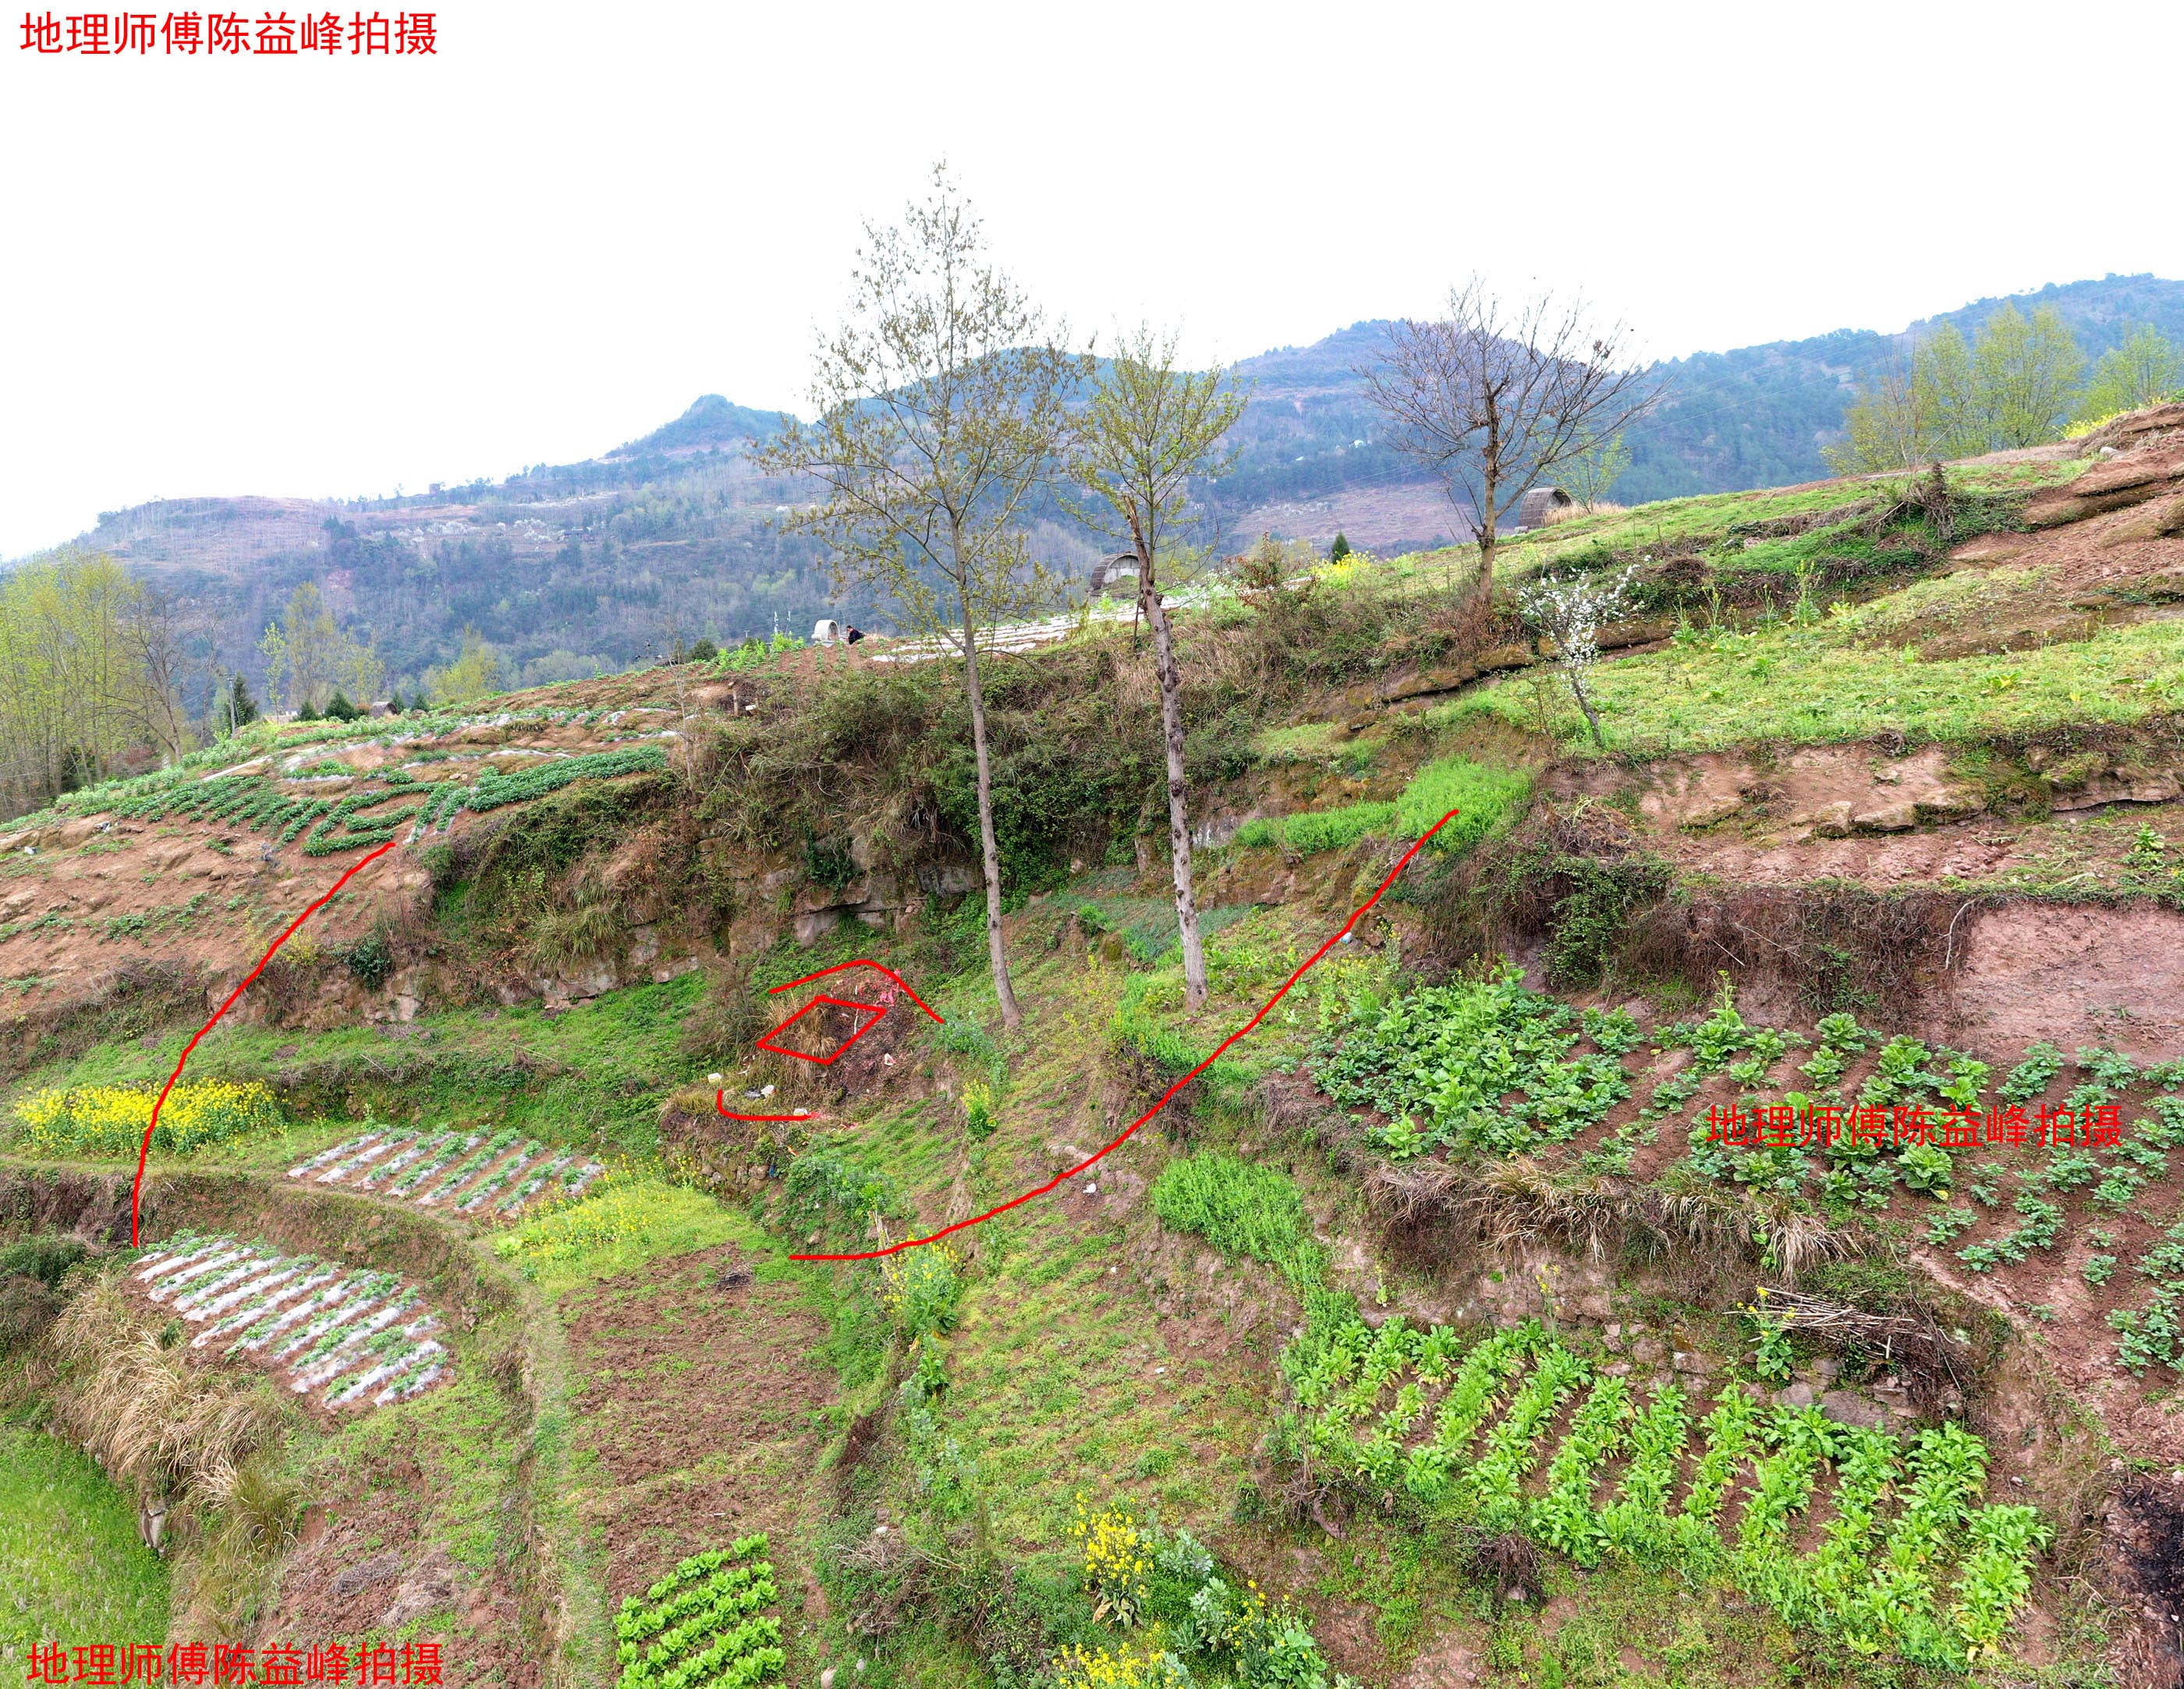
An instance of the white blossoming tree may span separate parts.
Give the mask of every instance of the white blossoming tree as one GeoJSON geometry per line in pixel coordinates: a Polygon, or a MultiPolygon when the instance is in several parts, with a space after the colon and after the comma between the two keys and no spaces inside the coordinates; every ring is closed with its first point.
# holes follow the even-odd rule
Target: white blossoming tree
{"type": "Polygon", "coordinates": [[[1599,658],[1598,631],[1622,614],[1636,568],[1635,564],[1613,575],[1576,576],[1559,581],[1543,578],[1520,589],[1518,603],[1525,617],[1554,643],[1556,660],[1588,723],[1596,744],[1604,749],[1607,740],[1596,710],[1585,687],[1585,675],[1599,658]]]}

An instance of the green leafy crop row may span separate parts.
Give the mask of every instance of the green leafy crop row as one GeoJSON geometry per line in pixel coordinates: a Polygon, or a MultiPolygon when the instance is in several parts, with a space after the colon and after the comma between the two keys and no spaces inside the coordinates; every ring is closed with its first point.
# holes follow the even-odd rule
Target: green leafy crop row
{"type": "Polygon", "coordinates": [[[1289,1421],[1290,1445],[1373,1493],[1468,1518],[1488,1531],[1518,1530],[1585,1567],[1609,1555],[1681,1568],[1695,1577],[1725,1576],[1750,1596],[1867,1655],[1894,1654],[1914,1664],[1957,1670],[1998,1651],[2029,1592],[2031,1561],[2052,1538],[2032,1507],[1979,1504],[1987,1479],[1986,1444],[1953,1422],[1907,1438],[1836,1425],[1814,1409],[1767,1408],[1743,1383],[1729,1382],[1697,1428],[1703,1441],[1681,1508],[1669,1503],[1694,1426],[1680,1386],[1657,1385],[1641,1404],[1621,1378],[1601,1374],[1534,1322],[1492,1334],[1468,1348],[1449,1328],[1412,1329],[1398,1316],[1373,1331],[1353,1314],[1293,1343],[1283,1357],[1304,1422],[1289,1421]],[[1835,1514],[1816,1550],[1796,1552],[1797,1526],[1832,1475],[1835,1514]],[[1721,1530],[1725,1505],[1741,1475],[1747,1475],[1733,1542],[1721,1530]],[[1611,1500],[1594,1501],[1602,1470],[1629,1454],[1611,1500]],[[1583,1394],[1552,1453],[1546,1442],[1563,1406],[1583,1394]],[[1528,1499],[1524,1479],[1545,1458],[1545,1486],[1528,1499]],[[1412,1445],[1412,1431],[1423,1420],[1431,1432],[1412,1445]]]}
{"type": "Polygon", "coordinates": [[[692,1555],[644,1592],[626,1598],[615,1620],[621,1689],[743,1689],[779,1675],[786,1664],[778,1618],[754,1614],[778,1597],[772,1563],[764,1558],[767,1538],[760,1532],[738,1539],[729,1548],[692,1555]]]}
{"type": "Polygon", "coordinates": [[[1314,1059],[1314,1074],[1327,1093],[1346,1106],[1377,1108],[1392,1119],[1377,1135],[1381,1147],[1398,1159],[1451,1146],[1507,1154],[1565,1141],[1601,1120],[1630,1092],[1619,1057],[1604,1053],[1569,1058],[1580,1036],[1568,1007],[1528,989],[1513,967],[1488,979],[1418,991],[1384,1007],[1364,1006],[1346,1029],[1323,1044],[1314,1059]],[[1500,1099],[1513,1091],[1523,1099],[1506,1108],[1500,1099]]]}

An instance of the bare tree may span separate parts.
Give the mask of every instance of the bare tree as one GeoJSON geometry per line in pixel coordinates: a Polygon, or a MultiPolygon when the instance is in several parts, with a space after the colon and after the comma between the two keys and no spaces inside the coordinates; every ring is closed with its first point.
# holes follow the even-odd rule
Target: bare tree
{"type": "Polygon", "coordinates": [[[146,743],[158,749],[164,764],[172,764],[191,748],[193,736],[181,697],[188,664],[175,600],[159,586],[144,582],[122,611],[119,631],[126,678],[114,700],[117,711],[146,743]]]}
{"type": "Polygon", "coordinates": [[[1187,1007],[1195,1011],[1208,996],[1204,954],[1195,901],[1191,839],[1188,813],[1180,675],[1157,574],[1168,541],[1188,519],[1190,481],[1224,472],[1232,454],[1219,454],[1219,442],[1240,415],[1245,401],[1219,368],[1195,372],[1177,369],[1175,337],[1142,325],[1123,341],[1095,388],[1082,420],[1073,471],[1108,508],[1098,524],[1129,543],[1138,562],[1138,606],[1153,635],[1165,741],[1173,884],[1184,966],[1187,1007]]]}
{"type": "Polygon", "coordinates": [[[1020,518],[1028,496],[1051,474],[1070,437],[1064,397],[1091,375],[1091,359],[1067,353],[1025,294],[988,261],[980,225],[940,165],[926,203],[911,207],[900,229],[867,226],[845,320],[820,346],[811,393],[816,422],[790,421],[755,458],[761,473],[814,478],[825,497],[784,519],[785,531],[813,534],[831,545],[835,590],[877,586],[910,628],[947,642],[961,657],[972,725],[990,963],[1006,1025],[1022,1025],[1002,942],[1000,862],[993,815],[991,765],[978,646],[979,631],[1034,607],[1051,593],[1048,576],[1028,555],[1020,518]]]}
{"type": "Polygon", "coordinates": [[[1506,303],[1477,276],[1451,292],[1445,319],[1394,324],[1383,361],[1357,370],[1368,397],[1389,420],[1388,443],[1432,471],[1473,533],[1479,548],[1479,594],[1491,594],[1497,524],[1524,493],[1568,458],[1623,431],[1654,403],[1658,383],[1646,369],[1618,367],[1630,350],[1624,325],[1596,325],[1583,300],[1541,292],[1506,303]]]}

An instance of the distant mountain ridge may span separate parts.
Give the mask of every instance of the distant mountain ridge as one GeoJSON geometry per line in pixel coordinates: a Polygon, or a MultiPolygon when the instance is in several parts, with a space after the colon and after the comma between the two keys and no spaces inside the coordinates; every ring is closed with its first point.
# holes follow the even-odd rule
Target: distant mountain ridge
{"type": "Polygon", "coordinates": [[[604,454],[602,460],[610,462],[703,450],[732,447],[772,435],[781,426],[782,413],[760,411],[733,403],[718,394],[699,397],[678,418],[647,435],[604,454]]]}
{"type": "MultiPolygon", "coordinates": [[[[107,514],[79,543],[110,551],[161,580],[200,614],[200,653],[255,675],[257,636],[299,581],[316,581],[343,616],[371,628],[398,684],[454,657],[465,626],[475,626],[505,656],[512,678],[545,681],[621,666],[703,636],[722,642],[780,627],[802,632],[821,614],[845,614],[869,628],[886,625],[880,604],[833,599],[821,547],[772,529],[774,513],[801,489],[758,475],[747,447],[779,426],[779,415],[706,393],[663,426],[592,459],[415,495],[353,503],[216,497],[170,500],[107,514]]],[[[1252,395],[1234,437],[1238,458],[1211,491],[1220,542],[1234,550],[1263,531],[1324,544],[1337,531],[1384,554],[1448,539],[1458,525],[1440,491],[1379,442],[1379,422],[1352,372],[1373,357],[1388,325],[1367,320],[1305,346],[1275,348],[1234,366],[1252,395]]],[[[2003,301],[1981,300],[1891,334],[1853,330],[1669,361],[1664,402],[1630,435],[1633,464],[1614,491],[1624,502],[1801,482],[1828,473],[1819,451],[1837,431],[1859,382],[1942,319],[1973,331],[2003,301]]],[[[2148,322],[2184,342],[2184,281],[2114,275],[2010,296],[2022,308],[2053,303],[2092,355],[2120,342],[2128,325],[2148,322]]],[[[1037,553],[1075,574],[1100,553],[1100,543],[1054,510],[1034,528],[1037,553]]]]}
{"type": "Polygon", "coordinates": [[[2147,323],[2184,343],[2184,281],[2114,275],[1990,298],[1914,323],[1895,334],[1847,330],[1795,342],[1782,342],[1668,361],[1669,392],[1661,408],[1629,436],[1633,464],[1615,491],[1624,503],[1799,482],[1829,474],[1820,449],[1837,436],[1860,381],[1879,374],[1897,357],[1908,358],[1914,340],[1949,321],[1970,336],[2007,302],[2025,311],[2052,304],[2070,326],[2090,358],[2120,343],[2130,326],[2147,323]]]}

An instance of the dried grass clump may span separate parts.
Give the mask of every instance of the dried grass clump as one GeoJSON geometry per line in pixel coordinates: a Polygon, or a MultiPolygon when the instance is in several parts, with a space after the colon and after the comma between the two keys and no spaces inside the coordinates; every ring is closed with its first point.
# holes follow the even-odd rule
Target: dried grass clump
{"type": "Polygon", "coordinates": [[[1604,1259],[1610,1244],[1629,1226],[1632,1217],[1631,1192],[1602,1175],[1561,1179],[1532,1157],[1518,1155],[1487,1165],[1471,1178],[1457,1202],[1457,1210],[1483,1242],[1502,1248],[1543,1233],[1552,1235],[1596,1261],[1604,1259]]]}
{"type": "Polygon", "coordinates": [[[618,891],[598,871],[582,871],[571,877],[549,907],[537,914],[531,928],[528,954],[532,965],[549,970],[567,969],[599,958],[621,947],[625,925],[618,891]]]}
{"type": "Polygon", "coordinates": [[[47,1337],[47,1356],[60,1375],[53,1393],[55,1428],[82,1446],[119,1485],[135,1492],[142,1518],[156,1522],[155,1535],[176,1536],[193,1549],[179,1583],[176,1612],[184,1629],[221,1631],[252,1602],[271,1563],[292,1539],[304,1498],[280,1469],[281,1408],[264,1381],[189,1368],[181,1346],[167,1347],[125,1303],[118,1281],[109,1277],[83,1290],[55,1322],[47,1337]]]}
{"type": "Polygon", "coordinates": [[[123,1301],[118,1284],[109,1279],[83,1292],[54,1324],[48,1342],[67,1381],[56,1393],[57,1419],[115,1480],[149,1495],[198,1499],[216,1506],[231,1492],[238,1466],[279,1436],[279,1408],[258,1382],[190,1370],[181,1347],[163,1347],[157,1335],[140,1322],[123,1301]]]}
{"type": "Polygon", "coordinates": [[[1590,508],[1579,503],[1550,508],[1542,517],[1541,526],[1550,527],[1596,515],[1611,516],[1626,514],[1630,507],[1613,501],[1598,500],[1590,508]]]}
{"type": "Polygon", "coordinates": [[[1789,1283],[1817,1262],[1847,1253],[1849,1241],[1819,1215],[1798,1208],[1786,1197],[1761,1196],[1671,1170],[1660,1182],[1640,1185],[1604,1175],[1559,1175],[1532,1157],[1518,1155],[1468,1169],[1438,1162],[1374,1164],[1366,1177],[1366,1197],[1385,1224],[1407,1235],[1414,1247],[1435,1221],[1449,1220],[1476,1242],[1497,1249],[1547,1237],[1602,1261],[1624,1237],[1647,1237],[1665,1250],[1708,1259],[1755,1258],[1789,1283]]]}

